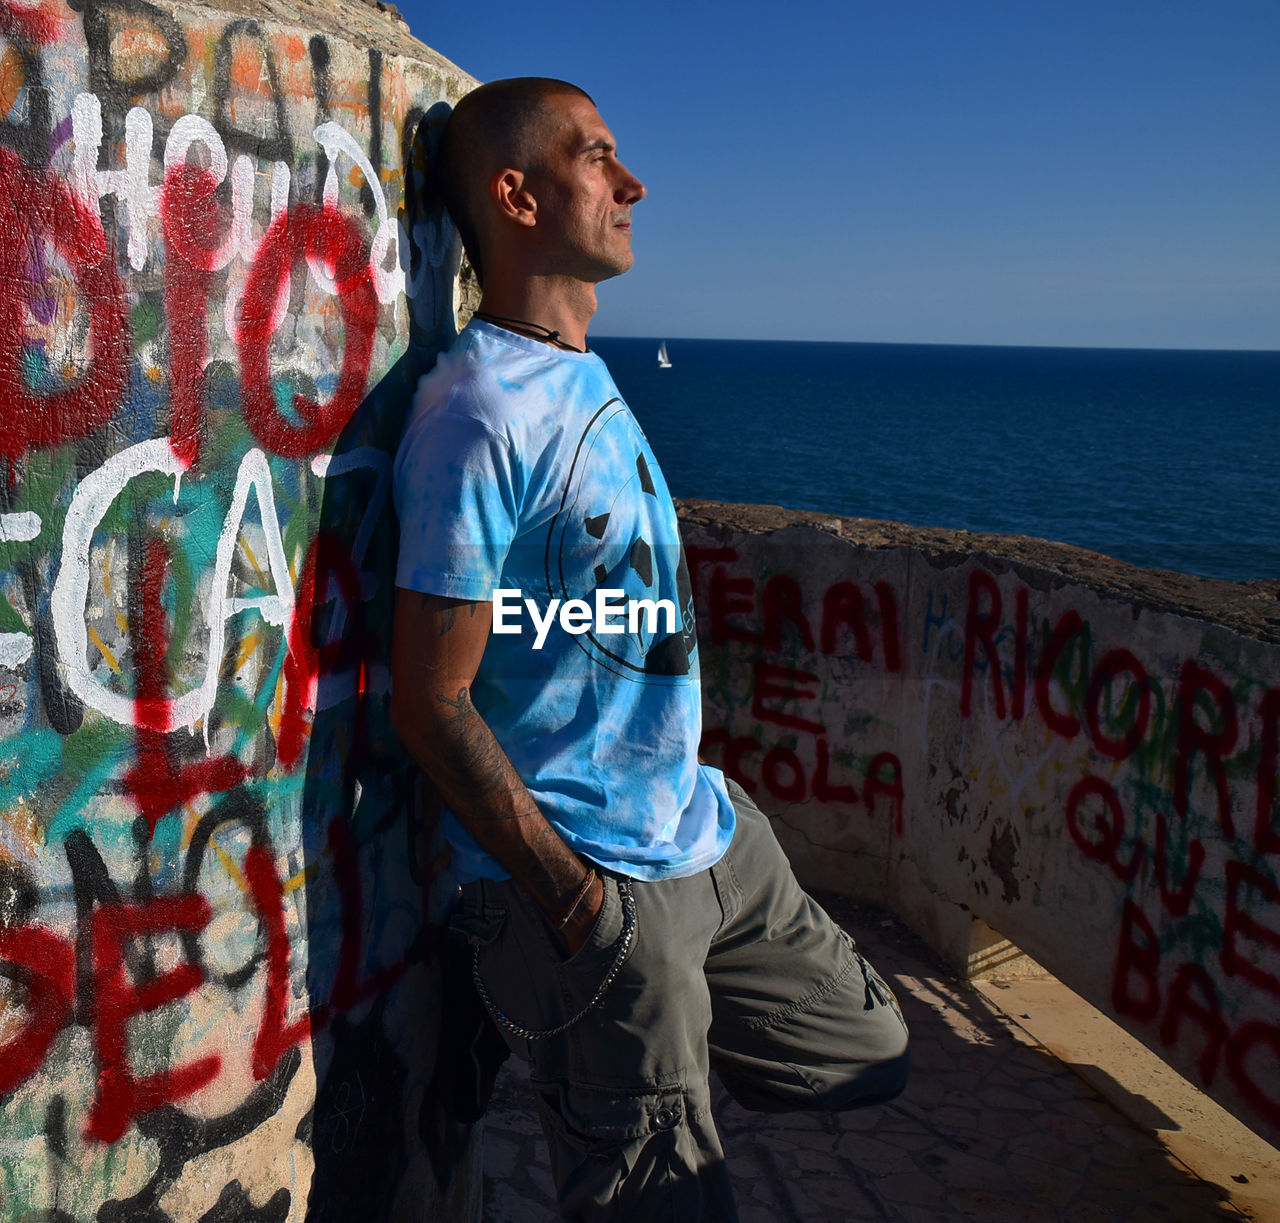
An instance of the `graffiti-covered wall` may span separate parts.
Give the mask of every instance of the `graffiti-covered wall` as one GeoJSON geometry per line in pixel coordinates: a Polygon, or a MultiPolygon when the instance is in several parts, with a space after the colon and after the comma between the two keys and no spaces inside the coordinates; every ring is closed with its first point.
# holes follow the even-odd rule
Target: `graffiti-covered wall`
{"type": "Polygon", "coordinates": [[[6,1220],[287,1220],[413,1215],[456,1196],[468,1130],[440,1100],[438,960],[422,919],[433,850],[412,811],[414,784],[386,720],[386,631],[396,530],[388,496],[390,458],[413,381],[452,332],[456,245],[421,177],[432,132],[469,80],[373,5],[246,5],[252,15],[131,0],[0,0],[0,979],[0,1217],[6,1220]]]}
{"type": "Polygon", "coordinates": [[[704,755],[737,777],[772,816],[791,857],[812,884],[891,905],[954,958],[973,915],[984,920],[1121,1023],[1273,1143],[1280,1137],[1280,609],[1280,582],[1225,583],[1147,572],[1064,546],[690,502],[681,512],[698,610],[706,712],[704,755]]]}

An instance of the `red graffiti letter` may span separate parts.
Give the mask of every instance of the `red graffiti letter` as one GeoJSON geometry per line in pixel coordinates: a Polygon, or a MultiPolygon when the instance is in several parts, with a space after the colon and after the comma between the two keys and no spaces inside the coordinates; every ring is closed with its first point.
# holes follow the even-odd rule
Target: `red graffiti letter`
{"type": "Polygon", "coordinates": [[[47,11],[55,7],[51,5],[27,8],[21,5],[15,6],[11,0],[5,0],[0,5],[0,32],[34,44],[51,43],[60,38],[65,21],[74,19],[73,14],[65,18],[60,13],[47,11]]]}
{"type": "Polygon", "coordinates": [[[360,403],[366,384],[378,318],[378,303],[369,262],[369,249],[355,221],[333,210],[298,201],[271,224],[256,255],[242,300],[242,321],[238,338],[242,367],[244,416],[255,436],[279,455],[295,458],[317,453],[333,442],[360,403]],[[292,398],[292,420],[279,412],[270,367],[270,351],[277,300],[292,266],[301,264],[305,255],[323,264],[335,282],[345,334],[342,365],[338,383],[328,403],[323,405],[298,392],[292,398]]]}
{"type": "MultiPolygon", "coordinates": [[[[1135,751],[1144,738],[1148,725],[1151,697],[1145,670],[1135,656],[1127,649],[1119,648],[1107,652],[1099,662],[1089,683],[1085,705],[1086,723],[1095,746],[1102,755],[1115,760],[1124,760],[1135,751]],[[1104,696],[1109,696],[1112,682],[1127,671],[1132,677],[1132,687],[1138,694],[1137,707],[1130,727],[1119,740],[1110,739],[1103,733],[1100,707],[1104,696]]],[[[1121,702],[1118,708],[1123,715],[1125,702],[1121,702]]]]}
{"type": "Polygon", "coordinates": [[[748,752],[758,753],[762,750],[760,744],[751,736],[739,736],[730,740],[725,755],[725,771],[736,780],[748,794],[755,794],[758,788],[757,783],[746,774],[743,758],[748,752]]]}
{"type": "Polygon", "coordinates": [[[713,751],[718,746],[722,748],[721,769],[729,777],[736,781],[749,795],[757,792],[757,783],[746,775],[743,758],[748,752],[758,753],[762,748],[754,738],[746,736],[734,737],[725,729],[704,731],[699,747],[700,757],[713,751]]]}
{"type": "Polygon", "coordinates": [[[863,602],[861,590],[854,582],[840,581],[829,587],[824,596],[820,631],[822,652],[826,654],[834,653],[838,645],[840,628],[847,626],[852,631],[858,655],[863,662],[870,662],[872,658],[872,647],[863,612],[863,602]]]}
{"type": "Polygon", "coordinates": [[[363,893],[356,847],[343,818],[336,818],[329,826],[328,843],[334,865],[335,879],[340,897],[342,938],[331,1000],[335,1009],[345,1011],[386,989],[403,975],[407,967],[404,962],[377,970],[363,981],[358,980],[364,916],[363,893]]]}
{"type": "Polygon", "coordinates": [[[882,641],[884,649],[886,670],[896,673],[901,670],[901,660],[899,640],[898,611],[895,592],[887,581],[879,581],[875,585],[880,616],[882,641]]]}
{"type": "Polygon", "coordinates": [[[168,632],[162,594],[169,561],[168,547],[160,538],[148,538],[143,552],[141,610],[134,632],[138,673],[135,702],[138,749],[135,763],[123,777],[124,790],[132,796],[154,835],[155,824],[168,812],[203,793],[225,791],[236,787],[247,775],[248,769],[233,757],[225,756],[188,761],[176,767],[164,743],[170,727],[171,703],[168,694],[168,632]]]}
{"type": "Polygon", "coordinates": [[[128,352],[127,300],[124,285],[114,266],[100,222],[75,195],[65,179],[31,170],[9,149],[0,149],[0,294],[0,399],[5,405],[0,417],[0,453],[17,460],[30,448],[53,447],[86,436],[112,417],[125,390],[128,352]],[[88,346],[93,355],[69,387],[49,393],[33,390],[27,381],[25,336],[29,307],[34,307],[32,281],[44,281],[41,246],[47,241],[74,276],[76,297],[88,320],[88,346]]]}
{"type": "Polygon", "coordinates": [[[1066,806],[1066,824],[1072,839],[1086,856],[1098,862],[1110,862],[1123,834],[1124,818],[1121,803],[1113,788],[1105,779],[1087,774],[1076,782],[1069,793],[1066,806]],[[1092,795],[1101,798],[1105,813],[1095,813],[1094,824],[1101,838],[1095,842],[1086,837],[1079,821],[1079,809],[1084,800],[1092,795]]]}
{"type": "Polygon", "coordinates": [[[762,767],[762,776],[767,789],[780,800],[791,802],[803,801],[805,794],[805,778],[803,768],[795,752],[782,746],[776,746],[766,754],[762,767]],[[784,778],[782,770],[789,772],[789,778],[784,778]]]}
{"type": "Polygon", "coordinates": [[[130,938],[178,930],[198,934],[208,922],[212,911],[202,896],[191,894],[155,899],[143,904],[105,904],[94,911],[92,922],[94,972],[96,989],[95,1020],[99,1070],[97,1091],[86,1127],[86,1136],[107,1143],[117,1142],[137,1117],[194,1092],[211,1081],[220,1070],[221,1058],[210,1056],[139,1079],[133,1077],[128,1058],[127,1026],[131,1017],[152,1010],[189,994],[203,983],[204,973],[196,964],[182,964],[137,987],[129,980],[123,953],[130,938]]]}
{"type": "Polygon", "coordinates": [[[972,677],[978,642],[982,643],[992,684],[996,717],[1002,720],[1005,716],[1004,690],[996,644],[996,635],[1000,624],[1002,603],[999,588],[993,576],[985,570],[975,569],[970,576],[965,633],[965,652],[960,707],[962,717],[970,716],[972,700],[972,677]],[[984,592],[987,598],[988,608],[981,611],[980,597],[984,592]]]}
{"type": "Polygon", "coordinates": [[[172,166],[166,173],[161,209],[167,253],[165,272],[165,301],[171,359],[169,372],[171,446],[176,457],[188,467],[198,459],[204,406],[205,359],[207,352],[207,304],[217,249],[226,226],[215,196],[219,183],[210,171],[185,164],[172,166]]]}
{"type": "Polygon", "coordinates": [[[1280,953],[1280,931],[1257,921],[1249,911],[1259,907],[1240,900],[1241,887],[1253,889],[1261,895],[1265,904],[1276,907],[1273,911],[1280,917],[1280,889],[1272,880],[1236,861],[1226,863],[1226,902],[1220,958],[1223,969],[1229,975],[1239,975],[1259,987],[1280,996],[1280,978],[1259,966],[1263,948],[1269,948],[1272,953],[1280,953]],[[1241,936],[1259,945],[1259,951],[1253,955],[1243,954],[1237,949],[1237,938],[1241,936]]]}
{"type": "Polygon", "coordinates": [[[814,733],[822,733],[825,728],[819,723],[767,707],[765,701],[771,699],[789,701],[812,700],[816,698],[816,691],[799,687],[800,684],[817,684],[818,677],[810,673],[761,661],[754,663],[754,683],[752,701],[752,715],[759,720],[814,733]]]}
{"type": "MultiPolygon", "coordinates": [[[[1270,1046],[1272,1065],[1280,1058],[1280,1027],[1257,1020],[1244,1024],[1227,1043],[1227,1062],[1229,1075],[1243,1098],[1273,1125],[1280,1124],[1280,1101],[1263,1093],[1256,1083],[1246,1063],[1247,1056],[1254,1046],[1260,1043],[1270,1046]]],[[[1273,1079],[1273,1074],[1266,1074],[1267,1079],[1273,1079]]]]}
{"type": "Polygon", "coordinates": [[[287,1005],[289,977],[288,968],[289,950],[285,924],[281,884],[269,853],[263,846],[253,845],[245,855],[245,872],[253,897],[254,905],[267,937],[267,970],[263,1017],[254,1043],[252,1065],[254,1077],[260,1080],[269,1076],[283,1053],[306,1038],[310,1031],[310,1016],[304,1016],[286,1027],[284,1020],[287,1005]]]}
{"type": "Polygon", "coordinates": [[[1170,876],[1168,842],[1168,822],[1163,814],[1156,813],[1156,874],[1161,897],[1168,912],[1173,916],[1184,916],[1188,911],[1206,857],[1203,844],[1197,839],[1190,837],[1187,841],[1183,881],[1176,891],[1170,885],[1170,876]]]}
{"type": "Polygon", "coordinates": [[[1277,769],[1280,764],[1280,689],[1268,689],[1261,703],[1262,728],[1257,791],[1257,816],[1255,832],[1255,846],[1259,853],[1280,853],[1280,834],[1276,830],[1274,821],[1277,792],[1277,769]]]}
{"type": "Polygon", "coordinates": [[[1055,710],[1051,704],[1050,685],[1060,657],[1064,651],[1068,642],[1083,629],[1083,621],[1075,609],[1069,609],[1062,616],[1052,632],[1048,646],[1041,657],[1036,676],[1036,702],[1042,718],[1050,730],[1066,739],[1072,738],[1081,730],[1078,718],[1055,710]]]}
{"type": "Polygon", "coordinates": [[[0,1097],[6,1095],[36,1072],[71,1011],[75,992],[75,958],[72,946],[47,929],[38,926],[0,927],[0,959],[18,971],[13,974],[26,991],[27,1022],[18,1035],[0,1049],[0,1097]]]}
{"type": "Polygon", "coordinates": [[[1158,938],[1150,922],[1133,901],[1125,899],[1120,938],[1113,980],[1112,1003],[1118,1013],[1141,1019],[1154,1019],[1158,1012],[1160,1000],[1157,972],[1160,958],[1158,938]],[[1132,991],[1131,982],[1135,973],[1142,988],[1140,996],[1132,991]],[[1141,944],[1135,938],[1135,931],[1141,935],[1141,944]]]}
{"type": "Polygon", "coordinates": [[[318,535],[306,555],[296,593],[294,609],[289,628],[288,649],[283,665],[284,683],[276,751],[279,762],[287,770],[292,769],[300,758],[305,747],[309,730],[307,711],[315,707],[316,688],[319,666],[317,652],[310,638],[316,586],[319,540],[318,535]]]}
{"type": "Polygon", "coordinates": [[[1086,856],[1097,861],[1107,863],[1115,875],[1126,882],[1134,878],[1140,865],[1143,851],[1142,841],[1135,846],[1132,858],[1127,864],[1122,864],[1118,857],[1118,851],[1123,839],[1125,825],[1123,807],[1114,789],[1105,779],[1087,774],[1077,782],[1069,793],[1066,808],[1066,823],[1072,839],[1086,856]],[[1096,796],[1102,800],[1103,810],[1095,812],[1094,823],[1100,839],[1094,843],[1086,836],[1080,821],[1080,808],[1086,798],[1096,796]]]}
{"type": "Polygon", "coordinates": [[[806,650],[812,652],[814,648],[814,639],[809,623],[803,612],[803,597],[798,583],[787,574],[775,574],[766,583],[762,592],[763,640],[765,648],[776,653],[782,649],[782,620],[788,620],[798,629],[801,640],[806,650]]]}
{"type": "Polygon", "coordinates": [[[829,779],[830,757],[826,736],[819,736],[816,743],[816,763],[813,784],[813,797],[819,801],[830,802],[843,802],[853,804],[858,801],[858,795],[854,788],[848,785],[832,784],[829,779]]]}
{"type": "Polygon", "coordinates": [[[1206,768],[1214,781],[1219,819],[1226,836],[1234,836],[1225,759],[1235,745],[1238,727],[1235,704],[1227,685],[1211,672],[1188,659],[1182,669],[1178,700],[1178,739],[1175,760],[1174,808],[1180,816],[1188,815],[1191,755],[1198,747],[1204,755],[1206,768]],[[1195,720],[1196,698],[1202,691],[1215,703],[1221,725],[1218,731],[1202,728],[1195,720]]]}
{"type": "Polygon", "coordinates": [[[1227,1025],[1221,1014],[1216,990],[1207,972],[1195,963],[1185,963],[1179,970],[1170,989],[1168,1003],[1160,1028],[1160,1040],[1167,1046],[1175,1045],[1178,1039],[1182,1018],[1187,1017],[1200,1026],[1206,1035],[1206,1043],[1199,1059],[1198,1066],[1203,1083],[1207,1086],[1211,1084],[1217,1069],[1223,1047],[1229,1034],[1227,1025]],[[1204,1002],[1198,1002],[1190,996],[1193,986],[1200,994],[1204,1002]]]}
{"type": "Polygon", "coordinates": [[[1012,715],[1014,720],[1021,720],[1025,712],[1027,669],[1028,590],[1020,585],[1015,595],[1015,649],[1012,715]]]}

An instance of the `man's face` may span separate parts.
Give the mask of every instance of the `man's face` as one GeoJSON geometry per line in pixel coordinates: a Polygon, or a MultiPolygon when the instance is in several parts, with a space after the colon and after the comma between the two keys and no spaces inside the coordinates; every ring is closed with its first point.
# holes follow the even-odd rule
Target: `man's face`
{"type": "Polygon", "coordinates": [[[613,137],[590,100],[575,94],[560,94],[546,100],[545,155],[540,165],[526,173],[526,184],[537,202],[536,239],[546,255],[550,270],[592,283],[626,272],[635,260],[631,248],[631,207],[646,194],[643,185],[619,162],[613,137]]]}

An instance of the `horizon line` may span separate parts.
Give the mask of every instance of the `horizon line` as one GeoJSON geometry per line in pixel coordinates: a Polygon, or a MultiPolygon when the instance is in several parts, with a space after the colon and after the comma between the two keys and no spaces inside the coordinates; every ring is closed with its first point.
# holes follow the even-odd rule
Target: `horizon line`
{"type": "Polygon", "coordinates": [[[1270,348],[1252,348],[1219,346],[1209,347],[1156,345],[1012,342],[982,341],[978,342],[903,340],[853,340],[710,336],[687,336],[656,333],[650,335],[631,335],[601,334],[590,338],[609,340],[629,340],[663,342],[793,343],[802,344],[857,344],[871,346],[977,348],[999,348],[1131,352],[1182,352],[1191,353],[1280,354],[1280,345],[1270,348]]]}

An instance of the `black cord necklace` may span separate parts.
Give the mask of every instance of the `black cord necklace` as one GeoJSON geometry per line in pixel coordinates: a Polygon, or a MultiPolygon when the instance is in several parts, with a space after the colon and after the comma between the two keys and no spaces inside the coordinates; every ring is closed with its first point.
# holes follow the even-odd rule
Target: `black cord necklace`
{"type": "Polygon", "coordinates": [[[579,348],[561,339],[559,331],[549,329],[539,324],[480,311],[474,311],[473,317],[513,329],[524,329],[523,333],[532,338],[546,342],[576,353],[584,353],[589,351],[585,348],[579,348]]]}

